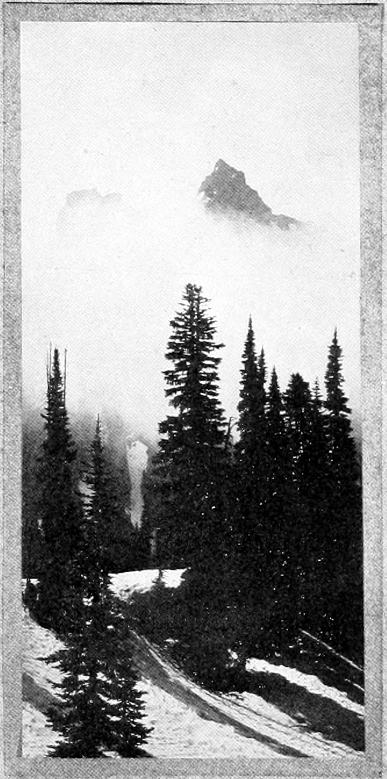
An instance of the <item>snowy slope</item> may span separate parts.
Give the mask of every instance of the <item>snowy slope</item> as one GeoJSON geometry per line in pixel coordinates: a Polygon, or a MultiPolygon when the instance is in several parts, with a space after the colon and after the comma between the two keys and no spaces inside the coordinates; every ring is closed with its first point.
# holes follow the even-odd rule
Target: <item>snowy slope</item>
{"type": "MultiPolygon", "coordinates": [[[[154,728],[146,747],[147,751],[155,757],[234,757],[242,753],[250,757],[262,757],[273,756],[273,751],[254,741],[237,735],[231,726],[206,721],[192,708],[177,700],[170,694],[143,678],[138,687],[144,691],[146,706],[146,726],[154,728]]],[[[49,747],[57,743],[57,735],[50,726],[46,716],[38,707],[45,708],[46,702],[42,690],[54,696],[57,692],[54,686],[55,682],[60,682],[60,674],[53,666],[45,663],[44,658],[62,645],[50,632],[38,626],[25,611],[24,618],[24,655],[23,670],[27,677],[34,679],[35,685],[31,688],[30,684],[25,685],[24,697],[28,696],[29,700],[24,700],[23,711],[23,757],[34,757],[47,755],[49,747]]]]}
{"type": "Polygon", "coordinates": [[[242,755],[253,758],[275,757],[276,753],[272,749],[257,741],[238,734],[232,726],[205,719],[192,707],[178,700],[174,696],[148,680],[142,680],[140,687],[146,694],[146,724],[154,727],[146,746],[148,752],[154,757],[231,758],[242,755]]]}
{"type": "Polygon", "coordinates": [[[51,632],[39,626],[29,615],[28,610],[24,608],[23,624],[23,757],[32,757],[46,754],[49,746],[55,745],[58,736],[53,732],[44,713],[57,694],[55,684],[59,684],[61,680],[60,672],[53,665],[45,663],[45,658],[64,646],[51,632]]]}
{"type": "MultiPolygon", "coordinates": [[[[146,724],[154,728],[146,745],[147,752],[154,757],[253,757],[312,756],[316,757],[347,756],[359,754],[351,746],[351,738],[341,744],[340,727],[332,731],[321,729],[318,723],[314,729],[297,712],[297,695],[295,706],[287,708],[276,704],[275,696],[265,696],[249,692],[218,695],[207,691],[190,680],[164,657],[145,638],[137,636],[137,659],[142,678],[139,684],[145,695],[146,724]]],[[[55,743],[56,735],[50,728],[44,711],[58,693],[53,685],[61,680],[58,670],[43,660],[61,645],[50,632],[39,627],[25,611],[24,627],[25,645],[23,669],[24,679],[23,754],[30,757],[47,754],[48,745],[55,743]]],[[[300,691],[311,699],[313,707],[331,705],[344,721],[344,732],[352,727],[353,722],[362,729],[363,707],[343,692],[325,684],[316,676],[262,660],[250,659],[247,668],[260,679],[270,680],[279,679],[292,690],[300,691]]],[[[134,591],[144,592],[153,586],[159,574],[158,569],[111,575],[112,591],[125,599],[134,591]]],[[[164,572],[163,578],[167,587],[179,586],[184,569],[164,572]]]]}
{"type": "Polygon", "coordinates": [[[236,732],[245,736],[246,741],[255,740],[271,750],[272,756],[305,756],[326,757],[334,755],[341,756],[355,754],[355,750],[330,738],[324,738],[321,734],[312,732],[279,708],[258,695],[249,693],[239,693],[217,694],[209,692],[193,682],[166,660],[144,637],[139,637],[140,651],[137,656],[140,668],[150,677],[154,684],[172,693],[177,698],[193,708],[207,719],[214,719],[221,722],[231,724],[236,732]],[[145,662],[141,661],[145,655],[145,662]]]}

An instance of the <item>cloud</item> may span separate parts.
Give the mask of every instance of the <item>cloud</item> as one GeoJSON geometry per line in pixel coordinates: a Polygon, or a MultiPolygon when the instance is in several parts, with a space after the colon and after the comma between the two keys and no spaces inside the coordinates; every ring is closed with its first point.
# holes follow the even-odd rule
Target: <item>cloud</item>
{"type": "Polygon", "coordinates": [[[57,219],[57,229],[63,240],[73,240],[78,241],[91,230],[94,231],[99,229],[99,225],[103,224],[120,209],[122,201],[122,197],[120,193],[112,192],[102,195],[96,188],[73,191],[67,194],[64,205],[60,210],[57,219]]]}
{"type": "Polygon", "coordinates": [[[44,391],[44,357],[49,340],[68,351],[68,403],[96,412],[104,407],[119,410],[137,432],[155,438],[158,424],[167,412],[162,372],[167,366],[164,356],[170,332],[170,322],[181,301],[185,285],[190,282],[201,285],[217,323],[217,339],[226,345],[222,352],[220,394],[227,416],[235,416],[238,400],[241,360],[249,313],[252,317],[258,350],[264,346],[269,372],[275,363],[283,390],[292,371],[300,371],[310,383],[319,375],[322,386],[328,349],[336,324],[344,351],[344,374],[351,403],[358,406],[359,346],[359,272],[357,247],[329,224],[288,232],[212,218],[194,193],[183,198],[166,185],[164,190],[145,188],[141,208],[128,198],[106,197],[93,190],[72,193],[60,210],[58,228],[47,257],[43,258],[39,287],[35,300],[25,297],[25,345],[26,387],[37,385],[36,366],[41,362],[41,396],[44,391]]]}
{"type": "Polygon", "coordinates": [[[358,47],[356,26],[344,24],[200,24],[60,24],[23,26],[23,163],[23,306],[25,391],[44,401],[45,353],[50,341],[68,350],[68,404],[98,410],[106,406],[118,409],[126,418],[140,420],[136,432],[154,433],[167,410],[162,373],[170,324],[187,282],[199,283],[211,303],[211,313],[216,317],[219,341],[226,343],[220,367],[222,401],[228,415],[236,415],[242,354],[248,315],[252,314],[258,349],[263,344],[269,368],[275,363],[283,389],[291,371],[300,371],[309,382],[324,375],[328,347],[336,324],[344,352],[343,368],[351,404],[359,406],[359,286],[358,47]],[[211,218],[196,197],[201,183],[220,157],[235,165],[274,211],[316,224],[294,235],[275,230],[251,229],[211,218]]]}
{"type": "Polygon", "coordinates": [[[99,206],[103,207],[118,204],[121,200],[121,195],[118,193],[109,193],[105,195],[101,195],[95,187],[94,189],[74,191],[68,194],[66,198],[66,206],[68,206],[72,209],[78,208],[85,204],[91,204],[94,206],[99,206]]]}

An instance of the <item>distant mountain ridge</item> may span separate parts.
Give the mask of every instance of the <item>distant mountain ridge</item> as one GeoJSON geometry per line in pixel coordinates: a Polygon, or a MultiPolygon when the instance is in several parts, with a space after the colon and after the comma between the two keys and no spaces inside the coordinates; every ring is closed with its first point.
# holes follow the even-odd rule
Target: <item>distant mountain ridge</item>
{"type": "Polygon", "coordinates": [[[282,214],[275,215],[270,207],[266,205],[256,190],[252,189],[246,182],[244,173],[235,169],[223,160],[219,159],[210,175],[206,177],[199,189],[199,195],[202,195],[205,205],[210,210],[227,215],[243,215],[260,224],[269,225],[275,225],[284,230],[288,230],[291,226],[300,224],[297,220],[282,214]]]}

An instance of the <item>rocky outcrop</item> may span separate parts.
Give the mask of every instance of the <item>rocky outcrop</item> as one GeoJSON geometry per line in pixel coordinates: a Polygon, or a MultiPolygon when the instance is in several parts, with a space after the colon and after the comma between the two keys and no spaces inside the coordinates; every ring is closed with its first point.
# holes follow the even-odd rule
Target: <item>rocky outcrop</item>
{"type": "Polygon", "coordinates": [[[220,159],[216,164],[213,171],[203,182],[199,190],[199,194],[202,198],[206,208],[215,212],[230,216],[242,216],[264,225],[275,225],[282,229],[288,229],[293,225],[299,224],[296,220],[283,214],[275,215],[269,206],[262,200],[257,191],[251,188],[246,182],[244,173],[235,169],[220,159]]]}

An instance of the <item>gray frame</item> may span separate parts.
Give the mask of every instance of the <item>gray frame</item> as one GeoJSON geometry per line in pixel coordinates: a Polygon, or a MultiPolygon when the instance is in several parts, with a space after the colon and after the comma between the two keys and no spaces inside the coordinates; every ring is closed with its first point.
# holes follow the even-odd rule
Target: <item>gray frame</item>
{"type": "Polygon", "coordinates": [[[137,4],[10,2],[3,3],[4,31],[4,101],[5,115],[4,148],[5,173],[4,184],[5,239],[4,282],[3,507],[2,541],[4,557],[2,598],[3,610],[3,728],[5,771],[7,777],[49,777],[55,775],[69,777],[180,776],[335,776],[368,777],[381,775],[382,757],[382,493],[381,478],[382,456],[382,391],[381,364],[382,330],[381,280],[382,276],[381,181],[381,77],[382,4],[337,2],[276,4],[199,3],[153,4],[147,1],[137,4]],[[222,760],[164,759],[111,761],[26,759],[21,757],[21,566],[20,561],[21,531],[21,321],[20,148],[19,33],[21,21],[192,21],[299,22],[356,23],[359,30],[360,132],[361,171],[361,334],[363,434],[363,483],[365,559],[366,689],[366,751],[364,757],[323,760],[307,759],[252,759],[222,760]]]}

